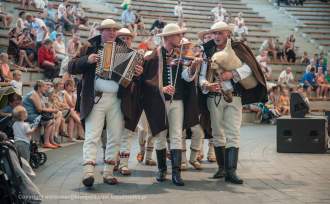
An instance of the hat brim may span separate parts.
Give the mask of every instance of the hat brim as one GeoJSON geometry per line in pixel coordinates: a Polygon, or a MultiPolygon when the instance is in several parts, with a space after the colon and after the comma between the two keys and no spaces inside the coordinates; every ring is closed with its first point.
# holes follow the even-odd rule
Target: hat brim
{"type": "Polygon", "coordinates": [[[229,31],[233,33],[234,29],[234,25],[228,25],[228,26],[220,28],[209,29],[208,32],[209,33],[217,32],[222,31],[229,31]]]}
{"type": "Polygon", "coordinates": [[[117,32],[117,37],[122,36],[129,36],[133,38],[134,36],[134,34],[130,33],[117,32]]]}
{"type": "Polygon", "coordinates": [[[108,25],[98,26],[96,29],[98,30],[109,29],[113,28],[118,30],[121,29],[121,26],[117,24],[111,24],[113,25],[108,25]]]}
{"type": "Polygon", "coordinates": [[[158,34],[155,36],[162,37],[169,36],[173,35],[186,33],[187,29],[181,29],[181,30],[173,32],[163,33],[158,34]]]}
{"type": "Polygon", "coordinates": [[[200,40],[204,40],[203,39],[205,35],[210,33],[209,30],[203,30],[205,31],[198,32],[197,35],[200,40]]]}

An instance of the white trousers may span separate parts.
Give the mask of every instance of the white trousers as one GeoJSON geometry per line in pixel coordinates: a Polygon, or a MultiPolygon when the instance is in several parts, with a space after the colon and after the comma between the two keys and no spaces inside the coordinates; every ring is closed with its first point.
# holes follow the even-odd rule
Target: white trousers
{"type": "Polygon", "coordinates": [[[222,96],[220,102],[217,107],[215,101],[218,100],[218,96],[214,101],[215,98],[208,97],[207,102],[208,109],[210,113],[212,133],[214,146],[218,147],[221,146],[225,146],[226,148],[233,147],[239,148],[240,136],[240,129],[242,118],[242,106],[240,97],[233,97],[233,101],[231,103],[227,103],[222,96]]]}
{"type": "Polygon", "coordinates": [[[116,161],[119,150],[120,137],[122,133],[123,127],[123,115],[121,111],[120,104],[120,99],[117,98],[117,93],[103,93],[102,97],[96,105],[95,103],[91,112],[86,119],[85,124],[85,139],[83,147],[83,157],[84,163],[91,162],[96,162],[96,158],[97,150],[98,149],[102,131],[104,126],[105,120],[106,118],[106,124],[107,140],[105,154],[105,161],[116,161]]]}
{"type": "MultiPolygon", "coordinates": [[[[202,141],[203,137],[204,139],[204,133],[200,125],[198,124],[192,127],[191,128],[192,134],[191,139],[191,143],[190,148],[193,150],[198,151],[201,149],[202,141]]],[[[182,149],[185,150],[186,150],[186,135],[183,136],[182,145],[182,149]]]]}
{"type": "Polygon", "coordinates": [[[156,150],[166,149],[167,142],[166,139],[167,133],[169,133],[170,143],[170,148],[173,149],[182,149],[182,136],[183,128],[184,110],[183,101],[181,100],[173,100],[171,104],[170,101],[166,101],[165,106],[166,104],[166,107],[168,122],[169,127],[168,130],[165,130],[160,133],[156,136],[155,137],[155,144],[156,150]]]}

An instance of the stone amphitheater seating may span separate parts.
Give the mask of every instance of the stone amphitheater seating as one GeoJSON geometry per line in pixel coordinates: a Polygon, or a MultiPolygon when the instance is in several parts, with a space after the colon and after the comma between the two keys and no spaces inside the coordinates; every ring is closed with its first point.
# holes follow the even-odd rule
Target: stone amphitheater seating
{"type": "Polygon", "coordinates": [[[324,47],[330,53],[330,39],[329,35],[330,31],[330,2],[327,3],[315,0],[309,0],[311,1],[306,1],[303,7],[284,7],[285,11],[289,14],[297,19],[302,24],[297,26],[298,29],[308,37],[313,40],[319,45],[324,47]]]}

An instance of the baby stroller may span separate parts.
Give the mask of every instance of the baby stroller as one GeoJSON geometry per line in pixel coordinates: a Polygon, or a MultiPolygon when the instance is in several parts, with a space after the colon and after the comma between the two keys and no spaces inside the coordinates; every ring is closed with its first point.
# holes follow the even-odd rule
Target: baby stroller
{"type": "MultiPolygon", "coordinates": [[[[0,116],[0,131],[4,132],[6,134],[9,139],[13,139],[14,137],[12,126],[14,122],[11,116],[0,116]]],[[[15,90],[11,87],[2,87],[4,88],[0,88],[0,109],[7,105],[8,101],[8,95],[15,93],[15,90]]]]}
{"type": "Polygon", "coordinates": [[[29,176],[35,176],[35,174],[32,170],[27,161],[20,157],[19,153],[17,151],[12,140],[8,140],[6,134],[0,131],[0,200],[2,204],[16,204],[37,203],[41,203],[41,195],[39,190],[35,184],[32,181],[29,176]]]}
{"type": "Polygon", "coordinates": [[[47,160],[47,155],[43,152],[39,152],[37,143],[35,141],[31,141],[30,146],[30,160],[29,162],[31,167],[35,169],[44,164],[47,160]]]}
{"type": "Polygon", "coordinates": [[[276,113],[271,107],[270,105],[265,105],[260,103],[259,106],[260,107],[262,111],[261,118],[261,123],[266,124],[275,124],[276,122],[276,118],[280,117],[276,114],[276,113]]]}

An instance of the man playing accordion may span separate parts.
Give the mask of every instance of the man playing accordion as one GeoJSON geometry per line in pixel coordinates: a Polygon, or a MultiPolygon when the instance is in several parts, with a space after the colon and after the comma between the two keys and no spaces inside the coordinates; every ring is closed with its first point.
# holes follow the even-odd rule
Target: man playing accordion
{"type": "MultiPolygon", "coordinates": [[[[100,50],[104,50],[105,43],[112,42],[119,46],[126,47],[125,43],[121,40],[116,38],[116,34],[120,27],[116,22],[111,19],[105,19],[98,28],[101,34],[88,40],[87,46],[85,46],[85,50],[81,52],[79,56],[70,61],[68,69],[71,74],[83,74],[80,106],[81,120],[85,120],[85,139],[83,147],[83,160],[84,170],[82,182],[85,186],[89,187],[93,185],[94,181],[94,169],[96,162],[96,156],[99,143],[104,125],[106,123],[107,140],[103,173],[103,182],[112,185],[119,183],[113,175],[113,170],[116,163],[119,147],[120,139],[124,125],[123,119],[124,115],[121,109],[121,103],[122,93],[125,88],[123,85],[109,77],[104,77],[104,73],[97,73],[98,65],[100,61],[98,54],[100,50]]],[[[143,73],[143,66],[136,64],[133,71],[135,78],[143,73]]],[[[129,109],[127,106],[122,109],[129,109]]],[[[119,64],[115,60],[114,64],[119,64]]],[[[105,74],[111,73],[111,71],[105,74]]]]}

